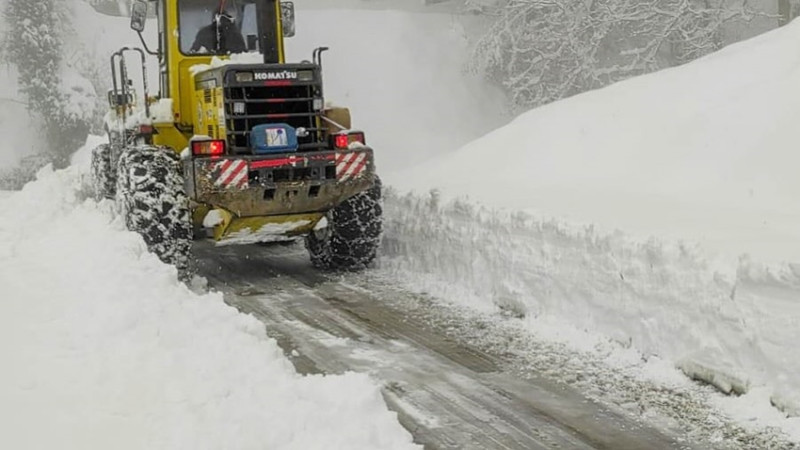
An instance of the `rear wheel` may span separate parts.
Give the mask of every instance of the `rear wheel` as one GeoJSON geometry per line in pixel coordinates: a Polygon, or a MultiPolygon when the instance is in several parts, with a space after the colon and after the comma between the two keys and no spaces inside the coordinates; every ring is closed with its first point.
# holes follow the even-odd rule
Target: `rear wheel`
{"type": "Polygon", "coordinates": [[[380,180],[376,179],[375,184],[369,189],[350,198],[329,212],[326,217],[327,226],[319,230],[312,231],[306,238],[306,244],[313,266],[326,270],[359,270],[364,268],[376,259],[382,231],[382,205],[380,180]]]}
{"type": "Polygon", "coordinates": [[[188,277],[192,232],[188,200],[184,189],[179,157],[170,149],[150,146],[140,146],[127,149],[120,155],[116,188],[118,203],[129,230],[139,233],[144,239],[150,251],[158,256],[163,262],[176,266],[182,277],[188,277]]]}
{"type": "Polygon", "coordinates": [[[112,161],[111,148],[109,144],[102,144],[92,150],[91,165],[91,175],[94,192],[95,200],[99,201],[103,199],[114,199],[116,188],[116,171],[112,169],[112,161]]]}

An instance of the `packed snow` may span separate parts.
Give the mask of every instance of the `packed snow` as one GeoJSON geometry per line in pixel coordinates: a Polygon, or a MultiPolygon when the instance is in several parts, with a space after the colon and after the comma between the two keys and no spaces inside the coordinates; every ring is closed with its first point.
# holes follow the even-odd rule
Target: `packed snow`
{"type": "Polygon", "coordinates": [[[299,376],[274,340],[267,337],[262,323],[225,305],[221,293],[196,294],[177,280],[175,270],[148,253],[141,237],[127,230],[108,202],[87,201],[88,151],[101,140],[93,138],[79,156],[81,161],[64,171],[41,170],[37,180],[11,196],[0,196],[0,285],[4,286],[0,309],[0,348],[5,368],[0,374],[0,415],[5,431],[0,434],[0,448],[97,448],[164,449],[275,448],[404,449],[417,448],[384,403],[378,386],[366,375],[351,373],[340,376],[299,376]]]}
{"type": "Polygon", "coordinates": [[[752,414],[733,414],[749,423],[781,427],[800,440],[800,363],[796,351],[800,310],[800,218],[796,119],[800,114],[800,22],[681,67],[632,80],[530,111],[503,128],[437,159],[385,177],[396,190],[387,201],[388,217],[383,268],[416,288],[486,311],[507,310],[526,318],[532,332],[586,350],[587,332],[638,350],[644,360],[663,357],[692,377],[708,382],[727,392],[748,394],[722,403],[732,411],[753,410],[752,414]]]}
{"type": "Polygon", "coordinates": [[[201,72],[215,68],[223,67],[227,65],[236,64],[258,64],[263,63],[263,57],[260,53],[254,52],[249,53],[245,53],[229,55],[226,59],[221,59],[217,56],[213,56],[209,64],[195,64],[188,69],[193,76],[201,72]]]}

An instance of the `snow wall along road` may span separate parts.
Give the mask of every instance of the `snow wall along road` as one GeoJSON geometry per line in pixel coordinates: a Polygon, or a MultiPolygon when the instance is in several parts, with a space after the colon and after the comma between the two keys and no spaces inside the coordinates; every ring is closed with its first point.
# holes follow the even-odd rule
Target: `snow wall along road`
{"type": "Polygon", "coordinates": [[[701,376],[727,391],[765,390],[769,399],[790,415],[800,416],[800,358],[796,347],[800,318],[800,194],[797,122],[800,112],[800,22],[686,65],[632,80],[530,111],[506,126],[450,154],[387,178],[396,191],[387,198],[387,228],[382,268],[423,290],[489,311],[508,307],[524,317],[534,333],[548,320],[562,324],[552,339],[560,339],[571,331],[604,337],[639,350],[644,361],[653,355],[671,361],[692,376],[701,376]]]}

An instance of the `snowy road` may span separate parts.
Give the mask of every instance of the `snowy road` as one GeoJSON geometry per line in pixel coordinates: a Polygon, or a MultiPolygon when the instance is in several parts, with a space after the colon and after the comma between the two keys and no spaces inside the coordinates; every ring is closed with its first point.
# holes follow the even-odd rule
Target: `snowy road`
{"type": "Polygon", "coordinates": [[[401,422],[425,448],[437,449],[458,448],[524,449],[565,448],[575,449],[598,448],[630,449],[641,448],[686,448],[671,437],[622,417],[586,399],[579,393],[544,380],[520,380],[500,370],[500,355],[491,355],[446,337],[444,333],[417,321],[403,311],[401,299],[412,295],[390,286],[379,286],[367,291],[360,276],[331,277],[311,269],[302,246],[253,246],[213,248],[208,243],[195,244],[200,273],[209,279],[210,287],[224,292],[226,302],[264,322],[270,335],[276,339],[301,373],[339,374],[350,370],[369,373],[381,382],[386,402],[399,414],[401,422]]]}

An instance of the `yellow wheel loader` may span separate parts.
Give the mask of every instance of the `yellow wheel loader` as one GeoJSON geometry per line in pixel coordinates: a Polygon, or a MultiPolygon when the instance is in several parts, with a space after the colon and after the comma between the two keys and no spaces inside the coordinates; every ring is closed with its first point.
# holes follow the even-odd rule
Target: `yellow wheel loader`
{"type": "Polygon", "coordinates": [[[312,263],[318,268],[351,270],[365,267],[375,259],[382,230],[381,186],[375,170],[373,150],[366,145],[364,132],[352,130],[348,109],[327,107],[323,94],[322,57],[325,47],[316,48],[310,62],[285,63],[284,38],[294,35],[294,4],[273,0],[140,0],[133,4],[131,26],[138,34],[143,48],[123,48],[111,56],[113,86],[108,95],[110,109],[105,119],[109,142],[92,151],[92,177],[97,199],[114,199],[130,230],[141,233],[150,250],[185,274],[189,267],[192,238],[213,239],[218,245],[287,240],[304,236],[312,263]],[[159,93],[149,96],[146,63],[149,58],[158,59],[159,93]],[[148,16],[158,18],[158,44],[149,44],[142,34],[148,16]],[[137,93],[129,73],[130,55],[141,68],[141,96],[137,93]]]}

